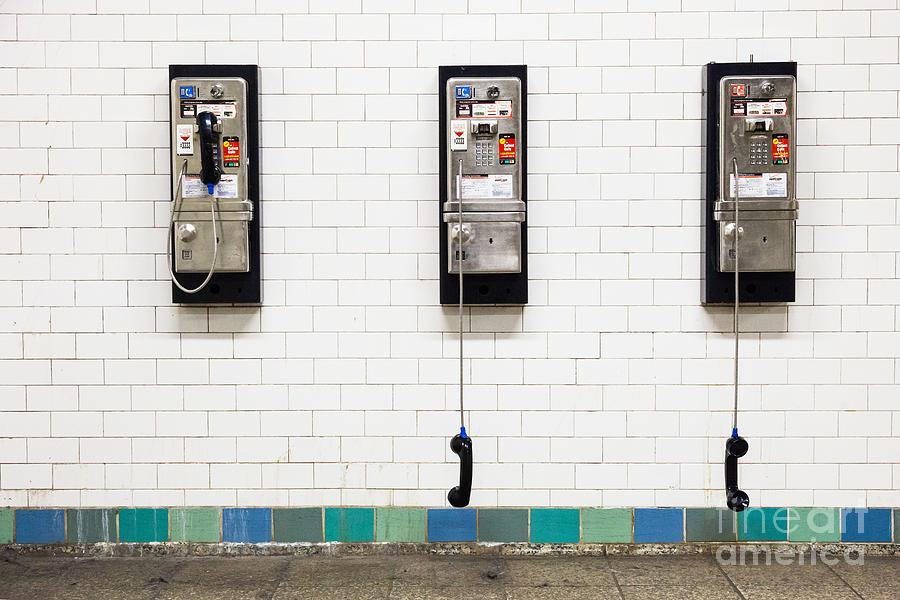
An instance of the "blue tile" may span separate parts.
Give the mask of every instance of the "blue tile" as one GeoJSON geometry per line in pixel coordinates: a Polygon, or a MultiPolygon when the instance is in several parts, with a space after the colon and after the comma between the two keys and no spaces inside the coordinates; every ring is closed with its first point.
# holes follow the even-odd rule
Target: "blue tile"
{"type": "Polygon", "coordinates": [[[429,509],[427,519],[428,533],[428,542],[476,541],[476,509],[453,509],[429,509]]]}
{"type": "Polygon", "coordinates": [[[271,541],[272,521],[271,508],[225,508],[223,512],[223,542],[238,542],[263,543],[271,541]]]}
{"type": "Polygon", "coordinates": [[[892,542],[891,519],[891,509],[866,509],[860,508],[858,509],[841,509],[841,516],[842,542],[892,542]]]}
{"type": "Polygon", "coordinates": [[[39,510],[15,510],[15,519],[16,542],[22,544],[40,544],[63,543],[65,539],[65,522],[63,510],[47,509],[39,510]]]}
{"type": "Polygon", "coordinates": [[[684,522],[683,509],[677,508],[635,508],[634,513],[634,543],[661,543],[684,542],[684,522]]]}

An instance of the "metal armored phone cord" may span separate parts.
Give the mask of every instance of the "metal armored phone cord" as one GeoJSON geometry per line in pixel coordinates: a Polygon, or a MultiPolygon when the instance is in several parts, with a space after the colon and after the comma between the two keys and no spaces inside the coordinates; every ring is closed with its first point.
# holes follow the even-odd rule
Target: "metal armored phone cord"
{"type": "Polygon", "coordinates": [[[464,361],[463,348],[464,326],[463,281],[463,228],[461,183],[463,167],[463,161],[459,160],[459,172],[457,178],[458,218],[457,231],[458,264],[459,280],[459,297],[458,320],[459,346],[459,384],[460,426],[461,436],[466,437],[464,421],[464,394],[463,390],[464,380],[464,361]]]}
{"type": "Polygon", "coordinates": [[[735,263],[734,267],[734,405],[732,434],[726,442],[725,449],[725,466],[726,504],[731,511],[740,512],[747,508],[751,502],[748,494],[739,488],[738,459],[746,454],[749,448],[747,441],[738,435],[739,347],[739,312],[740,308],[739,295],[739,238],[740,234],[739,213],[739,175],[736,157],[732,157],[732,166],[735,180],[734,211],[735,218],[733,231],[735,263]]]}
{"type": "Polygon", "coordinates": [[[458,254],[459,286],[458,330],[459,338],[459,373],[460,431],[451,439],[450,446],[451,451],[460,457],[460,468],[459,485],[452,487],[448,494],[448,502],[455,507],[464,507],[468,505],[470,500],[472,484],[472,464],[473,460],[472,441],[467,435],[464,423],[464,365],[463,342],[464,333],[463,312],[464,303],[463,290],[463,242],[464,238],[462,218],[462,196],[461,191],[462,169],[462,160],[460,160],[457,182],[458,221],[456,231],[457,250],[458,254]]]}
{"type": "Polygon", "coordinates": [[[735,181],[734,208],[734,300],[733,319],[734,341],[734,385],[733,436],[738,436],[738,403],[739,381],[739,276],[739,246],[738,239],[740,234],[739,213],[739,201],[740,197],[739,186],[740,179],[736,157],[732,157],[732,164],[735,181]]]}
{"type": "Polygon", "coordinates": [[[210,194],[210,210],[213,233],[213,256],[210,269],[205,279],[198,287],[190,289],[183,287],[177,279],[173,269],[172,260],[172,238],[174,235],[174,226],[176,210],[175,203],[181,204],[180,195],[184,173],[187,167],[187,159],[185,159],[180,170],[174,196],[172,209],[170,211],[170,219],[167,234],[167,264],[171,280],[180,290],[188,294],[194,294],[204,289],[211,279],[215,271],[218,249],[218,240],[217,225],[215,212],[215,196],[210,194]]]}

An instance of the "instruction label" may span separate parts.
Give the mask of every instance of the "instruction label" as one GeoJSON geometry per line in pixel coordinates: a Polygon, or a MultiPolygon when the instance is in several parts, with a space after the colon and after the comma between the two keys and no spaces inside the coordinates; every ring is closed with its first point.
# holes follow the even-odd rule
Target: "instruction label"
{"type": "Polygon", "coordinates": [[[193,124],[178,124],[176,127],[176,155],[194,155],[193,138],[193,124]]]}
{"type": "Polygon", "coordinates": [[[236,117],[236,103],[232,102],[212,103],[196,100],[182,100],[181,105],[181,118],[195,118],[199,113],[206,112],[210,112],[220,119],[231,119],[236,117]]]}
{"type": "Polygon", "coordinates": [[[512,175],[500,174],[480,174],[478,175],[463,175],[462,180],[461,191],[463,199],[504,198],[513,198],[513,180],[512,175]]]}
{"type": "Polygon", "coordinates": [[[456,106],[456,117],[461,119],[470,118],[489,118],[493,119],[502,118],[512,118],[512,101],[508,100],[499,101],[487,100],[467,100],[465,101],[457,101],[456,106]]]}
{"type": "Polygon", "coordinates": [[[467,151],[467,137],[466,133],[467,125],[465,121],[459,120],[451,120],[450,133],[450,147],[452,151],[467,151]]]}
{"type": "MultiPolygon", "coordinates": [[[[182,182],[182,198],[208,198],[209,196],[206,184],[203,183],[199,175],[184,175],[182,182]]],[[[238,198],[237,175],[231,175],[227,174],[221,176],[219,183],[215,187],[214,197],[221,198],[238,198]]]]}
{"type": "Polygon", "coordinates": [[[731,116],[787,116],[787,99],[757,100],[747,99],[749,100],[732,100],[731,105],[731,116]]]}
{"type": "MultiPolygon", "coordinates": [[[[739,178],[739,197],[742,199],[746,198],[773,197],[787,197],[787,174],[783,173],[751,173],[749,174],[741,174],[739,178]]],[[[733,174],[730,174],[730,197],[735,198],[735,179],[733,174]]]]}

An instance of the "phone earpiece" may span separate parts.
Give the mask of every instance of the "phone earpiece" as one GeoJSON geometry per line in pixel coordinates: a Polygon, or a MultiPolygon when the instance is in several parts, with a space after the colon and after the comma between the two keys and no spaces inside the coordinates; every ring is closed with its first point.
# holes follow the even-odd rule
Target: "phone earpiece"
{"type": "Polygon", "coordinates": [[[726,503],[728,508],[735,512],[740,512],[747,508],[750,504],[749,496],[742,490],[738,486],[738,458],[743,457],[749,451],[749,443],[743,438],[735,434],[726,441],[725,450],[725,470],[726,492],[726,503]]]}
{"type": "Polygon", "coordinates": [[[454,507],[464,507],[468,505],[470,500],[472,480],[472,442],[471,437],[465,436],[464,430],[459,434],[455,435],[451,440],[450,445],[450,449],[460,457],[460,472],[459,485],[452,488],[448,494],[448,501],[454,507]]]}

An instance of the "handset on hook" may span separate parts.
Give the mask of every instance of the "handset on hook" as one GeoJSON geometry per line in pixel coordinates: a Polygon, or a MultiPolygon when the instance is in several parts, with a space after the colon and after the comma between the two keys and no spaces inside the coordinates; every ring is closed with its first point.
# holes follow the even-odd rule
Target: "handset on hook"
{"type": "Polygon", "coordinates": [[[472,480],[472,439],[466,435],[463,427],[460,433],[451,438],[450,449],[460,457],[460,474],[459,485],[452,488],[448,494],[448,501],[454,507],[465,507],[469,504],[471,492],[472,480]]]}
{"type": "Polygon", "coordinates": [[[219,148],[219,138],[220,126],[214,112],[204,111],[198,114],[196,120],[200,140],[201,160],[201,181],[207,185],[208,192],[211,196],[215,190],[215,186],[219,183],[223,170],[219,148]]]}

